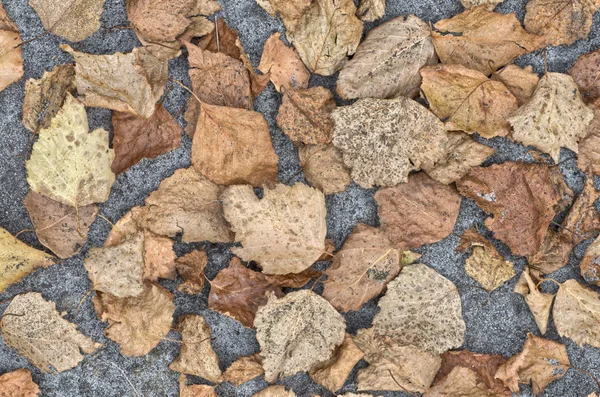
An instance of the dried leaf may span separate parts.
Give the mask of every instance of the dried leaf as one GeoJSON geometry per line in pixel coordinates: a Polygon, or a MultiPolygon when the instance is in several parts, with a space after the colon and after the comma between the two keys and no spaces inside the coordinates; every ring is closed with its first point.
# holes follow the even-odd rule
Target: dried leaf
{"type": "Polygon", "coordinates": [[[479,397],[483,396],[490,397],[499,397],[506,396],[506,394],[498,393],[489,390],[485,384],[479,379],[474,371],[465,367],[455,367],[445,378],[438,382],[429,390],[424,395],[424,397],[479,397]]]}
{"type": "Polygon", "coordinates": [[[570,76],[559,73],[546,73],[539,83],[532,98],[515,112],[508,120],[514,129],[513,134],[514,139],[525,145],[531,145],[551,155],[555,162],[559,161],[560,147],[565,147],[577,152],[579,140],[583,139],[587,134],[587,128],[594,116],[594,112],[583,103],[576,85],[570,76]]]}
{"type": "Polygon", "coordinates": [[[378,336],[389,336],[402,346],[412,345],[426,351],[439,354],[462,345],[465,334],[465,324],[462,318],[462,314],[460,297],[457,289],[453,283],[430,268],[422,264],[414,264],[404,268],[398,277],[389,283],[387,292],[380,300],[378,305],[380,309],[373,321],[374,331],[378,336]]]}
{"type": "Polygon", "coordinates": [[[60,373],[78,366],[85,354],[90,354],[102,346],[78,331],[76,325],[65,320],[59,313],[54,302],[45,300],[40,293],[29,292],[15,296],[4,312],[0,326],[4,342],[26,358],[43,372],[49,372],[53,369],[60,373]]]}
{"type": "Polygon", "coordinates": [[[566,349],[564,345],[554,341],[541,338],[529,333],[526,341],[521,352],[510,359],[498,369],[495,377],[503,381],[510,389],[514,394],[519,392],[519,383],[532,384],[534,394],[538,395],[542,393],[548,384],[555,380],[562,378],[570,367],[570,364],[566,349]]]}
{"type": "Polygon", "coordinates": [[[215,391],[215,387],[207,385],[200,385],[196,384],[192,385],[187,385],[186,375],[180,375],[179,377],[180,397],[219,397],[215,391]]]}
{"type": "Polygon", "coordinates": [[[294,48],[286,46],[280,37],[280,33],[278,32],[270,36],[266,41],[258,69],[265,74],[270,74],[270,79],[278,92],[286,91],[296,88],[308,88],[309,75],[305,67],[294,48]]]}
{"type": "Polygon", "coordinates": [[[594,205],[595,201],[600,197],[600,193],[594,188],[593,176],[588,176],[582,192],[576,198],[566,218],[562,224],[561,233],[563,237],[571,242],[574,246],[585,240],[597,237],[600,233],[600,214],[596,209],[594,205]]]}
{"type": "Polygon", "coordinates": [[[239,387],[243,384],[255,378],[264,374],[264,370],[262,364],[259,354],[252,354],[254,355],[244,356],[239,358],[231,364],[223,374],[221,380],[232,384],[236,387],[239,387]]]}
{"type": "Polygon", "coordinates": [[[265,183],[277,181],[278,171],[278,157],[274,150],[267,122],[261,113],[242,109],[218,106],[202,103],[200,114],[192,146],[192,163],[195,169],[217,184],[227,185],[236,184],[250,184],[257,187],[262,187],[265,183]]]}
{"type": "Polygon", "coordinates": [[[522,273],[519,282],[515,287],[515,291],[523,296],[531,312],[542,335],[546,333],[548,321],[553,300],[554,300],[554,295],[540,292],[536,284],[530,276],[528,267],[522,273]]]}
{"type": "Polygon", "coordinates": [[[94,203],[103,202],[108,198],[115,176],[110,169],[114,156],[113,150],[109,148],[108,133],[102,129],[97,129],[89,133],[88,121],[85,107],[68,93],[64,105],[51,122],[50,127],[40,130],[38,140],[34,143],[30,159],[26,163],[28,175],[28,183],[33,191],[66,205],[80,208],[94,203]]]}
{"type": "Polygon", "coordinates": [[[147,231],[144,234],[144,280],[158,281],[158,278],[176,280],[176,268],[175,261],[177,258],[173,248],[173,241],[169,238],[155,235],[154,233],[147,231]]]}
{"type": "Polygon", "coordinates": [[[331,358],[328,361],[314,365],[310,371],[311,378],[317,383],[325,387],[333,393],[342,388],[346,380],[349,376],[356,364],[363,358],[364,354],[356,345],[350,335],[346,334],[343,342],[336,350],[331,358]]]}
{"type": "Polygon", "coordinates": [[[279,377],[291,376],[300,371],[308,371],[315,365],[331,358],[336,347],[343,343],[346,325],[343,318],[326,300],[309,290],[301,290],[287,294],[285,297],[278,299],[272,294],[267,304],[259,309],[256,315],[255,324],[257,331],[257,339],[261,348],[261,354],[267,382],[273,382],[279,377]]]}
{"type": "Polygon", "coordinates": [[[127,170],[144,158],[155,158],[178,147],[181,142],[181,128],[166,109],[161,105],[157,105],[153,115],[147,119],[127,113],[114,112],[112,119],[114,130],[113,146],[115,155],[111,168],[116,175],[127,170]]]}
{"type": "Polygon", "coordinates": [[[469,133],[477,132],[484,137],[505,136],[510,132],[510,125],[506,120],[518,107],[516,98],[510,92],[501,82],[490,80],[481,72],[469,69],[461,65],[442,65],[422,68],[419,72],[423,78],[422,89],[430,106],[431,111],[444,121],[448,130],[459,130],[469,133]]]}
{"type": "Polygon", "coordinates": [[[278,127],[296,143],[315,144],[327,144],[331,142],[334,126],[331,116],[336,107],[333,95],[327,88],[318,86],[307,89],[291,89],[284,92],[282,103],[279,109],[277,120],[278,127]]]}
{"type": "Polygon", "coordinates": [[[279,15],[285,24],[286,30],[291,31],[295,30],[300,22],[304,13],[309,7],[311,4],[312,0],[295,0],[291,1],[287,0],[270,0],[268,5],[266,4],[260,4],[265,2],[264,1],[258,0],[256,1],[273,16],[279,15]]]}
{"type": "Polygon", "coordinates": [[[527,33],[522,27],[515,14],[501,14],[488,11],[483,7],[478,7],[466,11],[451,18],[437,22],[434,26],[437,31],[432,31],[433,42],[437,53],[442,63],[447,64],[459,64],[471,69],[479,71],[487,75],[496,70],[512,62],[515,58],[538,49],[544,41],[543,37],[527,33]]]}
{"type": "Polygon", "coordinates": [[[326,195],[343,192],[351,182],[350,172],[343,163],[342,155],[336,147],[332,145],[303,145],[298,148],[299,153],[300,163],[306,178],[310,184],[319,189],[326,195]]]}
{"type": "Polygon", "coordinates": [[[0,377],[0,397],[35,397],[40,396],[41,392],[37,384],[33,381],[32,376],[30,371],[26,369],[19,369],[12,372],[6,373],[0,377]]]}
{"type": "Polygon", "coordinates": [[[371,99],[362,99],[349,106],[338,107],[333,113],[335,128],[333,142],[341,151],[346,165],[352,169],[352,179],[363,187],[369,188],[375,185],[384,186],[393,186],[399,183],[407,182],[409,173],[420,168],[430,168],[445,155],[444,148],[448,141],[444,126],[435,115],[413,100],[403,97],[391,100],[371,99]]]}
{"type": "Polygon", "coordinates": [[[371,22],[381,18],[385,15],[386,4],[386,0],[361,0],[358,8],[357,13],[361,20],[367,22],[371,22]]]}
{"type": "Polygon", "coordinates": [[[600,175],[600,109],[594,112],[594,118],[588,127],[586,137],[580,141],[578,148],[578,160],[577,165],[580,169],[589,171],[596,175],[600,175]]]}
{"type": "Polygon", "coordinates": [[[600,109],[600,50],[598,50],[579,56],[575,63],[568,73],[572,76],[581,93],[584,103],[589,104],[598,109],[600,109]]]}
{"type": "Polygon", "coordinates": [[[437,57],[435,53],[428,25],[413,14],[406,18],[398,17],[382,24],[370,31],[363,42],[359,45],[353,58],[345,64],[339,75],[337,82],[337,91],[342,99],[369,98],[377,98],[386,99],[401,96],[415,97],[418,93],[421,80],[419,71],[423,66],[437,64],[437,57]]]}
{"type": "Polygon", "coordinates": [[[489,11],[495,10],[493,9],[499,4],[501,3],[505,0],[460,0],[461,4],[467,9],[474,8],[481,6],[483,6],[489,11]]]}
{"type": "Polygon", "coordinates": [[[587,283],[594,284],[600,286],[600,237],[590,244],[587,249],[583,258],[580,263],[581,274],[584,279],[587,283]]]}
{"type": "Polygon", "coordinates": [[[62,37],[72,42],[78,42],[87,38],[96,32],[101,27],[100,18],[104,8],[105,0],[85,0],[73,2],[72,1],[48,0],[29,0],[29,4],[36,12],[40,18],[45,30],[62,37]]]}
{"type": "Polygon", "coordinates": [[[222,53],[234,59],[240,59],[242,55],[242,49],[236,44],[239,39],[238,34],[235,30],[230,28],[222,18],[217,18],[216,21],[217,28],[201,39],[198,44],[199,48],[215,53],[222,53]]]}
{"type": "Polygon", "coordinates": [[[537,73],[533,72],[532,65],[522,68],[512,64],[509,64],[492,75],[492,80],[496,80],[502,82],[507,89],[514,95],[517,100],[519,106],[520,106],[527,102],[532,97],[540,79],[537,73]]]}
{"type": "Polygon", "coordinates": [[[553,317],[555,325],[559,335],[563,337],[568,337],[581,346],[587,344],[596,347],[600,347],[600,298],[598,294],[590,289],[583,286],[575,280],[568,280],[561,285],[555,298],[553,310],[553,317]]]}
{"type": "Polygon", "coordinates": [[[270,386],[252,395],[252,397],[296,397],[296,394],[291,390],[286,390],[285,386],[281,385],[276,385],[274,386],[270,386]]]}
{"type": "Polygon", "coordinates": [[[176,260],[176,269],[178,274],[185,282],[177,287],[178,291],[190,294],[197,294],[201,293],[204,285],[204,269],[208,262],[206,252],[199,250],[195,250],[181,257],[176,260]]]}
{"type": "Polygon", "coordinates": [[[119,344],[121,354],[128,356],[141,356],[150,352],[167,334],[171,328],[173,314],[175,309],[173,302],[173,295],[165,289],[157,285],[146,283],[142,293],[136,297],[124,298],[118,298],[108,294],[100,292],[94,297],[93,302],[99,318],[103,321],[108,321],[109,325],[105,330],[105,336],[119,344]]]}
{"type": "Polygon", "coordinates": [[[1,3],[0,5],[0,91],[4,90],[9,85],[21,79],[24,76],[22,51],[21,46],[22,41],[17,26],[10,18],[1,3]]]}
{"type": "Polygon", "coordinates": [[[527,257],[529,265],[534,272],[540,272],[544,274],[549,274],[559,269],[568,263],[570,254],[575,245],[570,240],[571,235],[566,237],[560,232],[556,232],[551,228],[546,231],[546,235],[541,245],[536,253],[527,257]]]}
{"type": "Polygon", "coordinates": [[[59,111],[62,107],[68,93],[75,94],[75,70],[73,64],[57,65],[51,72],[45,71],[42,77],[38,80],[32,79],[27,80],[25,87],[25,96],[23,106],[23,125],[32,132],[36,133],[42,128],[48,128],[52,119],[59,111]]]}
{"type": "Polygon", "coordinates": [[[382,229],[390,240],[400,249],[404,250],[434,243],[448,236],[452,231],[458,216],[460,205],[460,198],[454,187],[445,185],[433,180],[427,174],[421,172],[410,176],[408,183],[378,190],[375,195],[382,229]]]}
{"type": "Polygon", "coordinates": [[[263,198],[258,200],[251,186],[245,185],[231,186],[225,189],[221,196],[225,217],[229,221],[236,236],[235,240],[242,243],[243,248],[232,248],[232,251],[246,261],[256,261],[266,274],[277,274],[300,273],[318,260],[325,248],[326,225],[325,221],[326,211],[324,195],[319,191],[302,184],[287,186],[278,183],[274,189],[265,189],[263,198]]]}

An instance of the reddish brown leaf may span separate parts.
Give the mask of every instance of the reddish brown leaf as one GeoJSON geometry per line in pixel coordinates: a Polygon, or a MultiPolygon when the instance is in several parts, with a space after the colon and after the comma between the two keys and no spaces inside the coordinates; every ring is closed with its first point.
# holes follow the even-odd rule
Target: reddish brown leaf
{"type": "Polygon", "coordinates": [[[37,384],[33,381],[32,376],[30,371],[26,369],[20,369],[12,372],[6,373],[0,377],[0,397],[35,397],[39,396],[41,392],[37,384]]]}
{"type": "Polygon", "coordinates": [[[580,56],[568,73],[572,76],[580,91],[584,102],[600,109],[600,50],[597,50],[580,56]]]}
{"type": "Polygon", "coordinates": [[[176,260],[176,268],[177,272],[183,279],[185,282],[177,287],[178,291],[190,294],[197,294],[201,293],[204,285],[204,269],[208,262],[207,254],[201,250],[195,250],[181,257],[176,260]]]}

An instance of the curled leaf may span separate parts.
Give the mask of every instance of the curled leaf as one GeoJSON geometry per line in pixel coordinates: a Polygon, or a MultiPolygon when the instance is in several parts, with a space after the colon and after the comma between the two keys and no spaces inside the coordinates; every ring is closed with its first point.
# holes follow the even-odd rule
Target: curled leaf
{"type": "Polygon", "coordinates": [[[542,335],[546,333],[547,326],[552,303],[554,299],[554,295],[540,292],[537,286],[530,275],[528,267],[526,268],[521,275],[518,283],[515,287],[515,291],[523,296],[531,312],[542,335]]]}

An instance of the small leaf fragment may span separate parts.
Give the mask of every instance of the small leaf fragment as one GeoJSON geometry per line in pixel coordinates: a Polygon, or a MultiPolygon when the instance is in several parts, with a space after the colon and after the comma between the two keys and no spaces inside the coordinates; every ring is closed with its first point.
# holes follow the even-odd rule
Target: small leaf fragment
{"type": "Polygon", "coordinates": [[[243,384],[265,373],[263,369],[261,359],[259,354],[252,354],[254,355],[244,356],[239,358],[231,364],[223,374],[221,379],[225,382],[228,382],[239,388],[243,384]]]}
{"type": "Polygon", "coordinates": [[[143,276],[145,280],[156,281],[160,278],[174,280],[176,277],[176,264],[175,266],[176,255],[173,249],[173,240],[167,237],[155,235],[154,233],[145,230],[144,235],[144,272],[143,276]]]}
{"type": "Polygon", "coordinates": [[[554,300],[554,295],[540,292],[537,286],[530,275],[528,268],[525,268],[521,275],[519,281],[515,287],[515,291],[523,296],[531,312],[542,335],[546,333],[548,321],[553,300],[554,300]]]}
{"type": "Polygon", "coordinates": [[[311,368],[310,373],[311,378],[317,383],[334,393],[342,387],[357,363],[363,358],[364,354],[356,345],[350,335],[346,334],[343,342],[336,350],[331,358],[325,362],[317,364],[311,368]]]}
{"type": "Polygon", "coordinates": [[[343,192],[351,182],[350,172],[344,164],[341,153],[334,145],[303,145],[298,148],[299,153],[300,163],[306,178],[310,184],[319,189],[326,195],[343,192]]]}
{"type": "Polygon", "coordinates": [[[286,91],[295,88],[308,88],[309,75],[302,61],[295,50],[291,47],[286,46],[280,37],[280,33],[276,32],[268,38],[265,44],[258,70],[265,74],[270,74],[270,79],[278,92],[286,91]]]}
{"type": "Polygon", "coordinates": [[[600,70],[600,50],[598,50],[579,56],[574,65],[567,73],[572,76],[581,93],[584,103],[591,105],[597,109],[600,109],[600,80],[599,76],[600,70]]]}
{"type": "Polygon", "coordinates": [[[181,257],[176,259],[176,270],[179,275],[185,282],[177,287],[178,291],[190,294],[197,294],[201,293],[204,285],[204,269],[208,262],[208,259],[205,251],[199,250],[195,250],[189,253],[188,253],[181,257]]]}
{"type": "Polygon", "coordinates": [[[30,371],[26,369],[19,369],[14,371],[6,373],[0,376],[0,390],[2,390],[0,396],[5,397],[38,397],[41,393],[41,392],[37,384],[33,381],[32,376],[30,371]]]}

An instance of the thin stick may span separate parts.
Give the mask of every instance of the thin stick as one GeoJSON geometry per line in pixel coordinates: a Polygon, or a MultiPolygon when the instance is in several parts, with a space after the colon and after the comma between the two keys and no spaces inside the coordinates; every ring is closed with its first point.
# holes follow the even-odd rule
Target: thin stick
{"type": "Polygon", "coordinates": [[[22,233],[31,232],[35,232],[35,230],[33,229],[24,229],[20,231],[15,235],[15,238],[18,238],[22,233]]]}
{"type": "Polygon", "coordinates": [[[39,39],[44,36],[51,32],[47,31],[44,31],[43,33],[36,36],[35,37],[24,42],[22,42],[14,47],[13,48],[15,49],[20,47],[26,44],[28,44],[39,39]]]}
{"type": "Polygon", "coordinates": [[[83,303],[91,293],[95,290],[93,285],[92,288],[90,288],[82,298],[79,303],[75,311],[74,316],[77,316],[80,308],[83,303]]]}
{"type": "Polygon", "coordinates": [[[583,369],[577,367],[571,366],[569,366],[570,368],[580,372],[587,375],[592,378],[599,388],[600,388],[600,382],[594,375],[587,371],[583,369]]]}
{"type": "Polygon", "coordinates": [[[388,371],[391,377],[396,384],[403,390],[410,395],[414,397],[418,397],[417,395],[408,390],[397,381],[394,376],[392,372],[388,368],[388,371]]]}
{"type": "Polygon", "coordinates": [[[220,52],[220,43],[219,34],[218,23],[218,19],[216,16],[214,21],[215,25],[215,33],[217,49],[217,52],[220,52]]]}
{"type": "Polygon", "coordinates": [[[550,281],[554,283],[559,287],[562,285],[559,282],[552,278],[545,278],[541,280],[536,284],[536,289],[538,289],[541,284],[546,281],[550,281]]]}
{"type": "Polygon", "coordinates": [[[116,368],[120,371],[123,376],[127,381],[136,395],[136,396],[141,397],[137,390],[135,388],[132,383],[121,368],[115,364],[109,361],[107,361],[108,363],[116,368]]]}
{"type": "Polygon", "coordinates": [[[98,214],[97,216],[105,221],[110,224],[113,228],[117,226],[116,225],[104,216],[102,214],[98,214]]]}
{"type": "Polygon", "coordinates": [[[184,88],[186,90],[196,98],[201,105],[202,103],[202,102],[197,95],[186,86],[177,80],[173,79],[172,80],[172,81],[184,88]]]}

